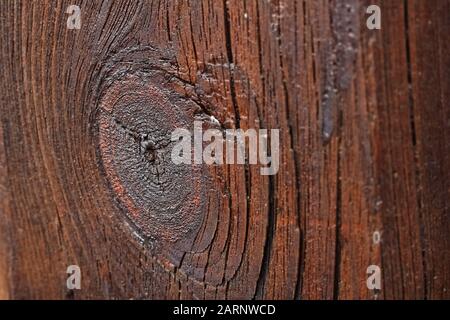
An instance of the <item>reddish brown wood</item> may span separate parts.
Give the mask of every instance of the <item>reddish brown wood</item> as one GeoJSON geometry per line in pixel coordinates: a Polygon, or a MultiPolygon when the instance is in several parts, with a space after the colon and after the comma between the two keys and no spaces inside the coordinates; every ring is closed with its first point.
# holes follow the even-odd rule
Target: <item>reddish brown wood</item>
{"type": "Polygon", "coordinates": [[[282,1],[236,0],[222,1],[2,1],[0,5],[1,68],[0,183],[0,298],[90,299],[94,298],[173,299],[440,299],[450,296],[450,158],[450,43],[450,0],[360,1],[356,0],[282,1]],[[168,158],[170,132],[177,127],[192,126],[195,119],[204,120],[205,128],[280,129],[280,169],[276,176],[261,176],[259,164],[176,167],[168,158]],[[365,9],[373,3],[382,7],[382,30],[367,30],[365,9]],[[366,288],[367,267],[373,264],[382,267],[382,290],[375,292],[366,288]],[[82,290],[66,289],[67,265],[78,264],[82,271],[82,290]],[[82,29],[68,30],[66,9],[71,3],[81,6],[82,29]],[[381,242],[372,240],[375,233],[380,235],[381,242]],[[213,116],[219,123],[208,121],[213,116]]]}

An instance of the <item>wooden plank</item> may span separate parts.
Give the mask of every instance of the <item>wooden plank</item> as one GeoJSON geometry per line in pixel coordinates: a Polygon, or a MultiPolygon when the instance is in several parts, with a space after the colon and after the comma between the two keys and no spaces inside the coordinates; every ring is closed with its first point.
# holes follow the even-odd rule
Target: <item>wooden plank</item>
{"type": "Polygon", "coordinates": [[[88,299],[93,298],[174,299],[449,299],[450,272],[449,157],[449,96],[450,48],[447,40],[450,27],[450,0],[361,1],[353,0],[281,1],[186,1],[10,1],[0,3],[1,70],[0,185],[0,298],[88,299]],[[201,120],[205,129],[280,129],[280,169],[275,176],[262,176],[259,165],[205,165],[179,168],[169,161],[170,132],[179,127],[193,127],[195,120],[201,120]],[[382,8],[382,30],[367,30],[365,9],[374,3],[382,8]],[[378,265],[382,272],[382,289],[376,291],[366,288],[367,266],[378,265]],[[67,266],[79,265],[82,272],[82,290],[66,289],[67,266]],[[81,29],[68,29],[66,8],[73,3],[81,8],[81,29]]]}

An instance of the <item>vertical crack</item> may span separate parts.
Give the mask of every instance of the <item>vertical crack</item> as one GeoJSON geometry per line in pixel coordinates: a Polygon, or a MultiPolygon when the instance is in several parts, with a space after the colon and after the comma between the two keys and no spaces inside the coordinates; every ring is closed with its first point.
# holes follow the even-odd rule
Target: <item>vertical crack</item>
{"type": "Polygon", "coordinates": [[[270,259],[275,229],[275,212],[276,208],[275,203],[275,198],[274,194],[275,190],[275,186],[274,175],[269,176],[269,198],[268,219],[265,244],[264,246],[263,261],[258,279],[256,288],[255,297],[263,298],[265,282],[269,268],[270,259]]]}
{"type": "Polygon", "coordinates": [[[418,190],[417,199],[417,203],[419,214],[419,228],[421,243],[422,264],[423,272],[424,299],[427,299],[428,295],[427,279],[427,275],[426,271],[427,269],[425,253],[426,252],[425,247],[426,247],[425,240],[425,233],[423,223],[422,209],[423,207],[420,192],[420,176],[417,151],[417,141],[416,126],[414,116],[415,112],[414,105],[413,91],[412,68],[410,35],[409,14],[409,9],[408,0],[404,0],[404,13],[405,35],[405,39],[407,66],[408,90],[408,104],[410,115],[411,138],[413,146],[416,186],[416,190],[418,190]]]}
{"type": "Polygon", "coordinates": [[[228,5],[228,0],[223,0],[224,8],[224,27],[226,44],[227,60],[228,58],[230,81],[230,93],[235,114],[237,128],[240,128],[240,113],[238,107],[236,96],[235,88],[234,73],[233,75],[234,67],[234,61],[232,49],[230,17],[228,5]]]}
{"type": "MultiPolygon", "coordinates": [[[[299,214],[298,216],[298,220],[300,231],[300,237],[299,241],[300,247],[298,277],[296,285],[296,299],[302,299],[302,290],[303,288],[306,258],[306,241],[305,236],[306,230],[305,223],[305,219],[302,220],[301,211],[301,198],[300,194],[301,190],[300,179],[300,165],[299,165],[297,186],[298,198],[298,210],[299,214]]],[[[307,34],[306,30],[307,22],[307,17],[306,0],[303,0],[302,4],[303,24],[303,47],[306,48],[307,44],[307,34]]],[[[304,54],[306,57],[306,50],[304,49],[304,54]]]]}
{"type": "MultiPolygon", "coordinates": [[[[339,284],[341,272],[340,268],[342,252],[340,235],[341,227],[342,196],[341,173],[341,138],[342,137],[338,136],[338,145],[337,168],[337,175],[336,198],[336,217],[335,246],[335,261],[334,276],[333,299],[335,300],[339,299],[339,284]]],[[[339,130],[342,126],[342,112],[340,112],[339,117],[339,130]]]]}

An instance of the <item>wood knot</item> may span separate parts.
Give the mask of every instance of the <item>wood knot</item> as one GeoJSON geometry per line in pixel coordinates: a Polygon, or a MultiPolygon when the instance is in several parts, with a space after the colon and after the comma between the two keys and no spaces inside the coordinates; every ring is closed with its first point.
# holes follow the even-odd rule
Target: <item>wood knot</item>
{"type": "Polygon", "coordinates": [[[187,99],[164,85],[164,73],[155,72],[144,75],[137,73],[128,74],[112,82],[104,92],[100,100],[98,117],[99,125],[99,153],[108,181],[126,216],[141,237],[148,241],[155,248],[169,248],[172,263],[177,264],[176,252],[185,252],[193,249],[197,235],[207,212],[209,174],[203,165],[177,165],[172,162],[171,155],[172,146],[171,135],[176,128],[191,128],[199,106],[191,100],[187,99]]]}

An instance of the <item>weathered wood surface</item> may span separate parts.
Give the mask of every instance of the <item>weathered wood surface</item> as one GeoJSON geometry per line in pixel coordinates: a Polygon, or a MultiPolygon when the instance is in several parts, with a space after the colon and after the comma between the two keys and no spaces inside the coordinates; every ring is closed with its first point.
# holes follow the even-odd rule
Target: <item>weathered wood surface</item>
{"type": "Polygon", "coordinates": [[[1,72],[0,189],[0,298],[53,298],[214,299],[218,298],[269,299],[431,299],[450,298],[450,40],[450,0],[370,1],[347,0],[317,1],[206,1],[0,1],[1,72]],[[165,134],[180,124],[192,125],[194,119],[208,115],[217,118],[223,128],[280,128],[280,170],[276,176],[260,176],[258,166],[242,165],[204,166],[180,170],[164,160],[154,165],[156,148],[163,148],[165,134]],[[158,129],[159,145],[137,153],[132,132],[158,129]],[[382,7],[382,30],[367,30],[365,9],[373,3],[382,7]],[[382,269],[382,290],[376,293],[366,288],[367,266],[374,264],[382,269]],[[82,290],[66,289],[67,265],[78,264],[82,271],[82,290]],[[81,7],[82,29],[68,30],[66,8],[73,3],[81,7]],[[129,221],[133,213],[141,218],[135,225],[129,221]],[[372,240],[376,231],[382,236],[379,243],[372,240]]]}

